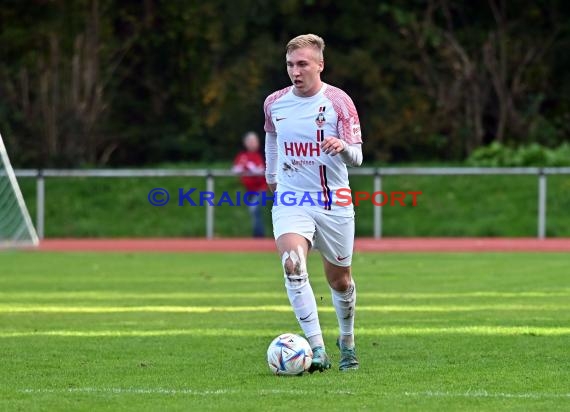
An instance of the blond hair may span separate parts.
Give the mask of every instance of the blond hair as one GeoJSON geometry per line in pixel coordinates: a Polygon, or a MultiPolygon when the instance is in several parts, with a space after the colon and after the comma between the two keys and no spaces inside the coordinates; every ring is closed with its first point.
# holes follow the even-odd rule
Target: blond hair
{"type": "Polygon", "coordinates": [[[300,35],[292,39],[287,43],[286,50],[286,54],[288,54],[292,51],[298,49],[308,47],[314,48],[318,53],[320,60],[323,60],[323,54],[325,47],[325,43],[323,39],[319,36],[314,34],[303,34],[305,35],[300,35]]]}

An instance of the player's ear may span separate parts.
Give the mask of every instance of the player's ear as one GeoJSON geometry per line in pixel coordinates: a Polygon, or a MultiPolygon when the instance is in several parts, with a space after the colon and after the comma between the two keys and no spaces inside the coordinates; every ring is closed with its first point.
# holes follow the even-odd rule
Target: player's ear
{"type": "Polygon", "coordinates": [[[319,70],[318,70],[320,74],[324,69],[324,62],[322,59],[319,63],[319,70]]]}

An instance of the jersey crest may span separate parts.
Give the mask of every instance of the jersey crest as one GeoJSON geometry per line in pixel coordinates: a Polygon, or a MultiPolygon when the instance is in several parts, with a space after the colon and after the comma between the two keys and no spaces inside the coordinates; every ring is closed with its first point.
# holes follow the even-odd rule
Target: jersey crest
{"type": "Polygon", "coordinates": [[[316,119],[315,120],[317,127],[321,128],[325,125],[326,121],[326,119],[324,115],[324,110],[325,112],[326,108],[325,106],[321,106],[320,108],[319,106],[319,112],[316,119]]]}

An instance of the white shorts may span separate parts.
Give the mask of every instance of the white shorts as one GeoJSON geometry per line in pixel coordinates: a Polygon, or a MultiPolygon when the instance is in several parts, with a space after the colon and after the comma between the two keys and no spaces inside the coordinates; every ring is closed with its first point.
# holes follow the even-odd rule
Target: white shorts
{"type": "Polygon", "coordinates": [[[294,233],[303,236],[310,242],[312,247],[319,250],[323,257],[329,262],[338,266],[347,267],[351,265],[354,242],[354,216],[340,216],[323,213],[317,208],[294,206],[277,205],[272,208],[273,231],[275,239],[286,233],[294,233]]]}

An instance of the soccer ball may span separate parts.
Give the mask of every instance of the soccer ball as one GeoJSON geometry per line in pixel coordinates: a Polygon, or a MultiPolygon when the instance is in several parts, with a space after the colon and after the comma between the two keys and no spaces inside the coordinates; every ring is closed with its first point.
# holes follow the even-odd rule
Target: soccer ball
{"type": "Polygon", "coordinates": [[[290,333],[286,333],[280,335],[273,340],[270,344],[267,351],[267,360],[270,370],[277,375],[299,375],[308,370],[311,365],[313,354],[312,350],[306,339],[298,335],[290,333]]]}

